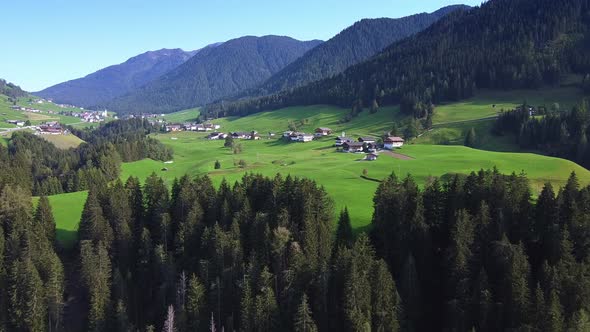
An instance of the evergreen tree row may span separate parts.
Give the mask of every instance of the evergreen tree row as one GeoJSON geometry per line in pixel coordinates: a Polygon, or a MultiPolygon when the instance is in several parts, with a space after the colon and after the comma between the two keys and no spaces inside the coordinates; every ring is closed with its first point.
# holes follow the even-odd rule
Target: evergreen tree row
{"type": "Polygon", "coordinates": [[[538,111],[533,115],[526,104],[512,111],[501,112],[496,121],[493,128],[493,133],[497,135],[509,134],[514,136],[521,148],[539,150],[551,155],[572,160],[585,167],[590,169],[590,147],[588,143],[588,133],[590,133],[590,116],[586,101],[579,106],[573,107],[571,111],[558,112],[554,111],[538,111]]]}
{"type": "Polygon", "coordinates": [[[49,142],[28,132],[15,132],[10,140],[7,148],[0,146],[0,168],[10,170],[0,174],[0,190],[5,184],[17,185],[30,191],[35,195],[49,195],[86,190],[94,184],[114,180],[119,176],[121,163],[148,158],[159,160],[170,160],[173,152],[155,139],[145,136],[154,130],[148,122],[140,119],[127,120],[110,122],[94,130],[78,130],[70,127],[71,132],[86,141],[75,149],[63,150],[59,149],[49,142]]]}

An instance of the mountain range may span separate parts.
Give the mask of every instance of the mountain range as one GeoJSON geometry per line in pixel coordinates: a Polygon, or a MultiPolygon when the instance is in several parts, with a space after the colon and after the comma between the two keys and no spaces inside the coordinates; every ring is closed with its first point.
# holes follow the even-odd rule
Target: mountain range
{"type": "Polygon", "coordinates": [[[471,8],[464,5],[454,5],[442,8],[432,13],[422,13],[395,19],[390,18],[364,19],[347,28],[326,42],[313,49],[273,76],[258,88],[257,94],[267,94],[297,87],[338,74],[353,65],[366,60],[391,44],[421,31],[448,14],[457,10],[471,8]]]}
{"type": "Polygon", "coordinates": [[[168,112],[203,105],[220,99],[259,96],[294,88],[338,74],[350,66],[366,60],[394,42],[417,33],[451,12],[469,7],[458,5],[445,7],[433,13],[424,13],[396,19],[385,18],[361,20],[324,43],[317,41],[301,42],[288,37],[269,36],[259,37],[248,36],[209,46],[198,51],[186,52],[179,49],[148,52],[132,58],[121,64],[108,67],[82,78],[62,83],[34,93],[40,97],[51,98],[57,102],[97,108],[105,107],[121,113],[140,112],[168,112]]]}
{"type": "Polygon", "coordinates": [[[205,104],[254,86],[261,83],[309,50],[320,44],[319,40],[307,41],[299,41],[289,37],[277,36],[265,36],[261,37],[247,36],[228,41],[216,47],[203,50],[181,65],[133,92],[102,105],[112,110],[123,113],[136,112],[169,112],[205,104]]]}
{"type": "MultiPolygon", "coordinates": [[[[105,68],[81,78],[54,85],[34,94],[41,97],[53,99],[55,102],[87,107],[103,103],[136,89],[177,67],[199,52],[199,50],[187,52],[180,49],[162,49],[155,51],[149,51],[131,58],[123,63],[105,68]]],[[[215,44],[207,47],[215,47],[215,44]]]]}
{"type": "Polygon", "coordinates": [[[207,111],[221,115],[243,114],[295,105],[328,104],[360,108],[373,105],[400,104],[403,112],[420,116],[428,105],[468,98],[479,88],[507,89],[538,88],[545,85],[557,85],[563,77],[572,74],[589,74],[590,68],[590,0],[493,0],[467,11],[459,11],[446,16],[422,32],[393,44],[365,62],[352,66],[339,75],[314,82],[302,87],[270,96],[208,106],[207,111]]]}

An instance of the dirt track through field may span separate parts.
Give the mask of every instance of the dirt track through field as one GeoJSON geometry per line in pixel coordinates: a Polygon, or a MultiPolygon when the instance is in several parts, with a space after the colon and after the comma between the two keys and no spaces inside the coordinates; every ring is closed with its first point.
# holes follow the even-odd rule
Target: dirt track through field
{"type": "Polygon", "coordinates": [[[381,153],[392,157],[397,159],[404,160],[411,160],[415,158],[413,158],[409,156],[393,152],[394,151],[382,151],[381,153]]]}

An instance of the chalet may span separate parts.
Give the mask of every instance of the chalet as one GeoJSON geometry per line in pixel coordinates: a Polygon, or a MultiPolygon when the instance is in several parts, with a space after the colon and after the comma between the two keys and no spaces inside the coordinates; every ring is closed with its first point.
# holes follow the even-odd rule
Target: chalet
{"type": "Polygon", "coordinates": [[[251,139],[252,135],[252,132],[232,132],[231,134],[232,138],[237,139],[251,139]]]}
{"type": "Polygon", "coordinates": [[[186,130],[191,131],[197,131],[197,124],[191,123],[185,123],[184,126],[186,130]]]}
{"type": "Polygon", "coordinates": [[[260,138],[260,136],[257,131],[252,131],[250,132],[235,132],[231,133],[232,138],[236,139],[259,140],[260,138]]]}
{"type": "Polygon", "coordinates": [[[176,132],[181,131],[183,130],[183,126],[179,124],[170,124],[165,127],[167,132],[176,132]]]}
{"type": "Polygon", "coordinates": [[[24,126],[25,122],[21,120],[7,120],[6,122],[10,124],[11,124],[18,126],[22,126],[20,127],[24,126]]]}
{"type": "Polygon", "coordinates": [[[218,129],[221,127],[220,125],[211,123],[209,122],[207,122],[203,124],[203,126],[205,129],[205,131],[217,130],[218,129]]]}
{"type": "Polygon", "coordinates": [[[392,150],[395,148],[403,146],[405,140],[399,137],[388,137],[384,139],[384,149],[391,150],[392,150]]]}
{"type": "Polygon", "coordinates": [[[44,124],[39,126],[39,133],[41,134],[56,135],[60,135],[64,133],[64,132],[61,126],[58,122],[48,122],[44,124]]]}
{"type": "Polygon", "coordinates": [[[376,143],[376,139],[372,137],[359,137],[358,141],[363,143],[372,144],[376,143]]]}
{"type": "Polygon", "coordinates": [[[293,133],[293,131],[285,131],[284,133],[283,131],[282,137],[285,138],[289,138],[293,133]]]}
{"type": "Polygon", "coordinates": [[[207,136],[207,139],[212,140],[224,139],[228,136],[224,133],[220,132],[213,132],[207,136]]]}
{"type": "Polygon", "coordinates": [[[351,138],[346,137],[342,136],[340,136],[335,139],[335,146],[343,146],[344,143],[348,143],[353,142],[353,139],[351,138]]]}
{"type": "Polygon", "coordinates": [[[360,142],[346,142],[342,144],[343,150],[343,151],[352,153],[359,152],[363,152],[365,144],[360,142]]]}
{"type": "Polygon", "coordinates": [[[373,161],[377,160],[378,156],[378,155],[371,153],[370,153],[366,155],[365,160],[369,161],[373,161]]]}
{"type": "Polygon", "coordinates": [[[298,135],[298,141],[301,142],[309,142],[313,140],[314,136],[314,135],[302,133],[303,134],[298,135]]]}
{"type": "Polygon", "coordinates": [[[329,128],[324,127],[320,127],[315,129],[315,136],[318,137],[330,135],[332,134],[332,130],[329,128]]]}
{"type": "Polygon", "coordinates": [[[293,141],[299,141],[299,137],[300,135],[304,135],[306,133],[298,132],[292,132],[289,136],[290,140],[293,141]]]}

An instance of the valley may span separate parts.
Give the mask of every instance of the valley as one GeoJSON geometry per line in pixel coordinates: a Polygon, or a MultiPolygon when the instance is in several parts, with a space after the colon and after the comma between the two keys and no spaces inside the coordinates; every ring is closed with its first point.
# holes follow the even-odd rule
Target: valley
{"type": "MultiPolygon", "coordinates": [[[[333,139],[343,133],[350,137],[370,136],[379,137],[391,128],[393,122],[404,123],[408,118],[399,112],[399,107],[383,107],[373,114],[366,110],[345,124],[341,120],[350,110],[326,105],[293,107],[241,117],[220,118],[212,122],[221,125],[220,131],[226,132],[255,130],[261,134],[261,140],[236,140],[242,147],[242,153],[234,154],[231,148],[223,148],[224,140],[206,140],[207,133],[184,132],[158,133],[151,136],[174,150],[173,163],[169,164],[149,159],[123,164],[120,178],[124,181],[131,175],[143,180],[154,173],[166,180],[167,185],[171,186],[173,180],[187,174],[193,176],[208,174],[217,187],[224,179],[231,184],[247,173],[258,173],[272,177],[277,174],[311,178],[324,186],[336,203],[335,214],[345,207],[349,209],[353,227],[357,232],[366,230],[371,222],[373,207],[372,196],[379,183],[360,177],[366,169],[367,177],[380,180],[395,172],[400,178],[410,174],[421,187],[432,177],[446,177],[496,167],[504,174],[526,173],[534,198],[538,195],[547,181],[558,187],[563,186],[571,172],[576,172],[582,185],[590,184],[590,172],[574,162],[533,153],[522,153],[509,137],[495,136],[490,133],[495,114],[502,109],[513,109],[524,101],[533,105],[551,105],[557,103],[564,108],[574,106],[582,97],[579,89],[567,87],[505,92],[483,91],[475,97],[461,102],[444,104],[436,107],[432,131],[426,131],[396,151],[414,158],[410,160],[396,159],[382,153],[375,162],[362,161],[364,155],[336,152],[333,139]],[[306,143],[291,143],[279,138],[288,127],[295,125],[298,131],[311,132],[318,127],[330,127],[333,131],[333,135],[306,143]],[[466,131],[475,127],[480,143],[477,150],[463,146],[466,131]],[[213,168],[217,160],[222,164],[219,170],[213,168]],[[238,165],[241,159],[245,162],[245,166],[238,165]]],[[[71,244],[71,232],[79,219],[86,193],[71,193],[56,196],[50,201],[55,211],[69,211],[62,219],[56,217],[59,229],[63,229],[66,237],[61,238],[66,246],[71,244]],[[70,211],[64,204],[77,207],[70,211]]],[[[196,119],[200,113],[198,108],[167,114],[163,117],[167,122],[180,123],[196,119]]]]}

